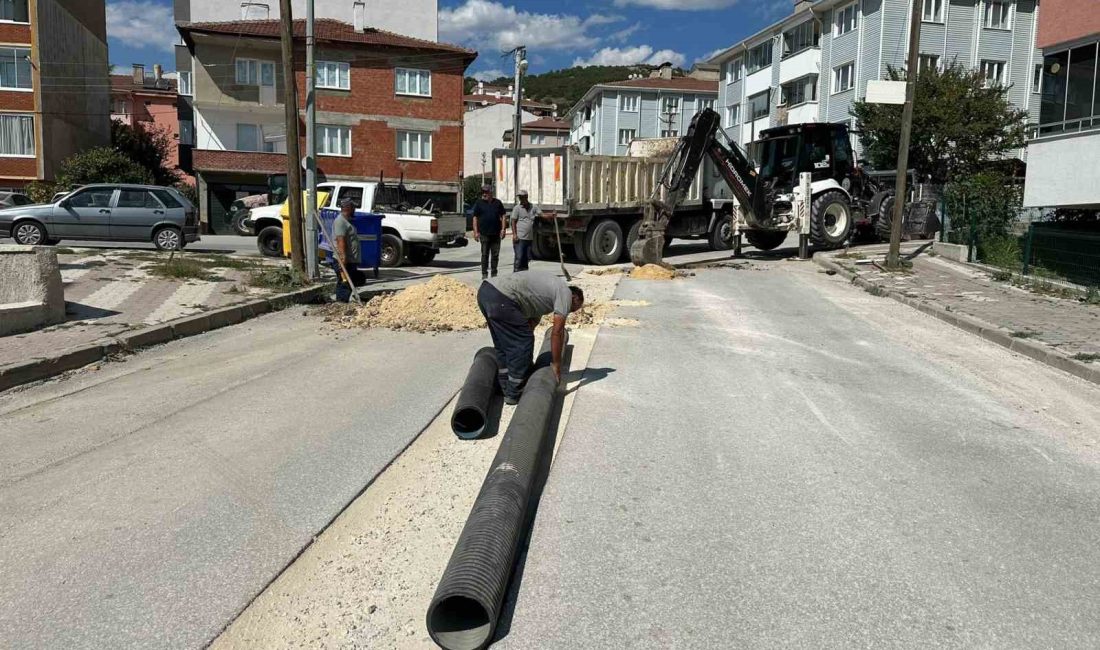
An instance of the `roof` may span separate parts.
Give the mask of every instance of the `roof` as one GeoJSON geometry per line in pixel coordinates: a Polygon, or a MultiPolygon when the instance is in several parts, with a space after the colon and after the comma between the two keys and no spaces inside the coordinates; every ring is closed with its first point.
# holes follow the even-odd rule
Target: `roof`
{"type": "Polygon", "coordinates": [[[645,88],[649,89],[676,90],[702,92],[718,92],[719,82],[715,80],[707,80],[688,77],[674,77],[670,79],[664,79],[657,77],[648,77],[644,78],[605,83],[597,85],[599,86],[645,88]]]}
{"type": "MultiPolygon", "coordinates": [[[[471,61],[477,56],[477,52],[458,46],[411,37],[373,28],[357,31],[350,23],[328,18],[322,18],[315,21],[315,39],[319,42],[355,44],[368,46],[389,47],[458,54],[471,61]]],[[[241,20],[241,21],[178,23],[176,28],[185,35],[193,33],[212,34],[277,39],[281,38],[281,20],[241,20]]],[[[306,34],[306,21],[297,18],[293,23],[294,39],[304,39],[306,34]]]]}
{"type": "Polygon", "coordinates": [[[521,128],[525,131],[534,130],[570,130],[571,125],[568,121],[552,118],[542,118],[529,122],[524,122],[521,128]]]}
{"type": "MultiPolygon", "coordinates": [[[[490,104],[513,104],[513,98],[509,96],[498,96],[490,94],[469,94],[463,96],[463,102],[475,102],[479,103],[484,102],[490,104]]],[[[523,106],[535,107],[547,109],[553,109],[555,105],[526,99],[521,102],[523,106]]]]}
{"type": "Polygon", "coordinates": [[[133,76],[129,74],[112,74],[110,77],[111,92],[139,92],[170,95],[177,95],[177,84],[176,80],[162,77],[160,81],[159,85],[153,85],[153,78],[147,76],[144,84],[135,84],[133,80],[133,76]]]}

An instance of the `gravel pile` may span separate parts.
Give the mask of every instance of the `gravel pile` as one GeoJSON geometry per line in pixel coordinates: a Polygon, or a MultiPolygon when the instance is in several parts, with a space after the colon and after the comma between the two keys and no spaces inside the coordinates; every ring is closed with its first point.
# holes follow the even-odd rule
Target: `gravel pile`
{"type": "Polygon", "coordinates": [[[671,280],[679,275],[675,270],[655,264],[647,264],[643,266],[634,268],[628,276],[634,279],[655,280],[671,280]]]}
{"type": "Polygon", "coordinates": [[[361,307],[350,305],[328,306],[320,311],[327,321],[346,328],[383,328],[424,333],[429,332],[464,331],[485,328],[485,321],[477,305],[474,288],[453,279],[438,275],[425,283],[412,286],[398,292],[376,296],[361,307]]]}

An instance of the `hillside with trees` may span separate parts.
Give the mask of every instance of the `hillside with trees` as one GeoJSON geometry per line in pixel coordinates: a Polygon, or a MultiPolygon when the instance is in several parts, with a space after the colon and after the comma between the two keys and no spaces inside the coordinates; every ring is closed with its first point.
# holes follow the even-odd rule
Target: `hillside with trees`
{"type": "MultiPolygon", "coordinates": [[[[633,66],[592,66],[568,68],[539,74],[532,74],[524,77],[525,98],[558,105],[559,114],[563,114],[579,100],[590,87],[597,84],[625,80],[632,74],[647,76],[654,67],[647,65],[633,66]]],[[[510,77],[501,77],[484,83],[494,86],[508,86],[514,80],[510,77]]],[[[466,92],[476,87],[478,81],[470,77],[466,77],[466,92]]],[[[683,70],[677,70],[673,74],[683,74],[683,70]]]]}

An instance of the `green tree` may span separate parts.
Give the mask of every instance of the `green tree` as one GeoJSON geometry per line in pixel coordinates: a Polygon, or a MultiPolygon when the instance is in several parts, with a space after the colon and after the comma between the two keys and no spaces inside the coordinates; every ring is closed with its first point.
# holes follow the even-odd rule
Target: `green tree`
{"type": "Polygon", "coordinates": [[[120,121],[112,120],[111,141],[114,148],[148,171],[153,183],[159,185],[170,186],[179,181],[179,172],[168,164],[173,140],[166,130],[126,125],[120,121]]]}
{"type": "Polygon", "coordinates": [[[150,171],[123,153],[111,147],[95,147],[73,155],[63,162],[57,175],[57,185],[65,189],[91,183],[125,183],[148,184],[153,183],[154,177],[150,171]]]}
{"type": "MultiPolygon", "coordinates": [[[[987,87],[982,73],[953,64],[942,71],[932,69],[920,72],[917,79],[909,161],[911,167],[938,184],[973,175],[990,166],[991,162],[1002,160],[1013,150],[1023,147],[1026,142],[1027,113],[1014,107],[1008,99],[1008,86],[997,84],[987,87]]],[[[896,166],[902,106],[856,101],[851,109],[866,157],[874,168],[888,169],[896,166]]],[[[886,76],[888,80],[901,81],[907,79],[904,71],[890,67],[886,76]]]]}
{"type": "Polygon", "coordinates": [[[463,188],[464,202],[466,206],[472,205],[480,196],[482,186],[487,183],[491,183],[491,179],[485,179],[479,174],[466,177],[463,183],[463,188]]]}
{"type": "MultiPolygon", "coordinates": [[[[525,98],[546,103],[557,104],[559,115],[564,115],[593,85],[625,80],[632,74],[648,75],[653,66],[645,65],[633,66],[588,66],[567,68],[538,74],[525,75],[523,83],[525,98]]],[[[491,86],[506,87],[514,82],[512,77],[503,76],[484,83],[491,86]]],[[[470,77],[465,77],[465,86],[467,94],[476,88],[477,80],[470,77]]],[[[680,77],[685,74],[684,70],[676,69],[673,74],[680,77]]]]}

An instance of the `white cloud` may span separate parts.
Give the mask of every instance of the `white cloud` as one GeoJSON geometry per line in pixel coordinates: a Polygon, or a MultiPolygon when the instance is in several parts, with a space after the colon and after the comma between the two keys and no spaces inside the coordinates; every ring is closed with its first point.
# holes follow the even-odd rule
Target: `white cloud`
{"type": "Polygon", "coordinates": [[[500,69],[490,69],[473,73],[470,76],[475,79],[481,81],[486,82],[505,76],[505,72],[500,69]]]}
{"type": "Polygon", "coordinates": [[[702,55],[695,60],[695,63],[703,63],[707,61],[722,52],[729,48],[726,47],[721,47],[702,55]]]}
{"type": "Polygon", "coordinates": [[[120,0],[107,3],[106,8],[106,22],[108,37],[122,41],[131,47],[142,48],[151,47],[165,51],[173,51],[175,43],[178,39],[174,24],[171,4],[164,4],[150,0],[120,0]]]}
{"type": "Polygon", "coordinates": [[[573,66],[587,66],[596,65],[619,66],[642,64],[656,65],[668,61],[677,66],[683,66],[686,62],[686,57],[681,53],[669,49],[655,50],[649,45],[619,48],[609,47],[600,49],[587,59],[577,58],[573,61],[573,66]]]}
{"type": "MultiPolygon", "coordinates": [[[[519,45],[524,45],[530,48],[557,49],[591,48],[599,40],[589,32],[590,27],[616,22],[618,18],[596,14],[585,20],[575,15],[530,13],[490,0],[466,0],[465,4],[451,9],[444,8],[439,11],[439,23],[440,41],[479,44],[489,43],[501,50],[509,50],[519,45]]],[[[490,52],[483,52],[487,57],[490,52]]]]}
{"type": "Polygon", "coordinates": [[[642,23],[638,22],[630,26],[612,33],[606,37],[617,42],[623,42],[626,40],[642,27],[642,23]]]}
{"type": "Polygon", "coordinates": [[[659,9],[691,11],[721,9],[730,7],[736,4],[740,0],[615,0],[614,4],[621,7],[631,5],[641,6],[659,9]]]}

